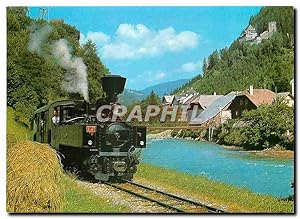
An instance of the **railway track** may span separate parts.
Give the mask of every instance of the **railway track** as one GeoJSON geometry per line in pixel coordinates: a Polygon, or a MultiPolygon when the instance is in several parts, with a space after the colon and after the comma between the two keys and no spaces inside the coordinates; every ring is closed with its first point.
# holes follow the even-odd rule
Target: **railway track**
{"type": "Polygon", "coordinates": [[[105,182],[105,184],[117,189],[138,197],[150,202],[154,203],[162,207],[167,208],[168,212],[177,213],[228,213],[223,210],[219,209],[200,203],[187,199],[159,190],[137,183],[125,180],[122,179],[123,183],[115,183],[105,182]]]}

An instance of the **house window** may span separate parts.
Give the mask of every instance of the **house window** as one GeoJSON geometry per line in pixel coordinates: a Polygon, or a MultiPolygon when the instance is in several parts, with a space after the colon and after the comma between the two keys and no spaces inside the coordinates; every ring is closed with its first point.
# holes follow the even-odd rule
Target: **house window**
{"type": "Polygon", "coordinates": [[[245,99],[245,105],[248,105],[248,101],[249,100],[245,99]]]}
{"type": "Polygon", "coordinates": [[[238,116],[238,110],[235,112],[236,116],[238,116]]]}
{"type": "Polygon", "coordinates": [[[243,105],[243,99],[240,99],[240,105],[243,105]]]}

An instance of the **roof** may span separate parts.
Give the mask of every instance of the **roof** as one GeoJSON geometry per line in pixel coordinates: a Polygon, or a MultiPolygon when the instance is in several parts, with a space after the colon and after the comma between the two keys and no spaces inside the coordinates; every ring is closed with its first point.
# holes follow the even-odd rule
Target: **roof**
{"type": "Polygon", "coordinates": [[[288,96],[290,96],[293,100],[293,96],[289,93],[291,92],[283,92],[279,93],[276,93],[276,99],[284,99],[288,96]]]}
{"type": "Polygon", "coordinates": [[[60,100],[53,102],[36,110],[33,115],[46,111],[51,107],[55,108],[55,107],[63,105],[71,105],[76,103],[77,102],[84,102],[81,100],[60,100]]]}
{"type": "Polygon", "coordinates": [[[195,95],[190,98],[184,101],[186,102],[182,103],[186,105],[192,104],[190,103],[199,96],[195,95]]]}
{"type": "Polygon", "coordinates": [[[223,96],[224,95],[200,95],[192,101],[190,102],[193,104],[198,104],[204,109],[206,108],[213,102],[217,99],[223,96]]]}
{"type": "Polygon", "coordinates": [[[164,99],[166,103],[172,103],[174,98],[174,95],[167,95],[163,96],[163,98],[164,99]]]}
{"type": "Polygon", "coordinates": [[[180,103],[181,103],[189,96],[182,96],[178,98],[180,99],[176,100],[180,103]]]}
{"type": "Polygon", "coordinates": [[[253,89],[253,95],[250,95],[249,90],[247,90],[239,94],[240,95],[246,95],[251,102],[253,102],[254,105],[258,107],[259,106],[265,104],[269,104],[273,103],[276,98],[276,97],[275,93],[267,89],[253,89]]]}
{"type": "Polygon", "coordinates": [[[220,111],[230,104],[235,97],[237,95],[233,94],[229,94],[220,97],[214,101],[199,115],[188,124],[193,125],[200,125],[208,121],[218,115],[220,111]]]}
{"type": "Polygon", "coordinates": [[[250,24],[246,29],[247,30],[252,31],[256,31],[254,27],[250,24]]]}
{"type": "Polygon", "coordinates": [[[182,104],[184,105],[188,105],[195,97],[195,95],[191,94],[190,95],[186,97],[186,98],[182,100],[182,104]]]}

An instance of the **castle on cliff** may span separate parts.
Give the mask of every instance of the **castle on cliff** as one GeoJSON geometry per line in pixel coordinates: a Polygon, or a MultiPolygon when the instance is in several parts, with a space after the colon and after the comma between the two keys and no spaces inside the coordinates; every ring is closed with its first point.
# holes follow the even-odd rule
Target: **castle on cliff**
{"type": "Polygon", "coordinates": [[[250,24],[242,33],[239,38],[239,41],[242,42],[248,42],[257,43],[261,43],[261,41],[265,39],[269,39],[273,34],[273,33],[277,32],[277,28],[276,23],[275,21],[268,23],[268,30],[265,31],[260,34],[257,33],[254,27],[250,24]]]}

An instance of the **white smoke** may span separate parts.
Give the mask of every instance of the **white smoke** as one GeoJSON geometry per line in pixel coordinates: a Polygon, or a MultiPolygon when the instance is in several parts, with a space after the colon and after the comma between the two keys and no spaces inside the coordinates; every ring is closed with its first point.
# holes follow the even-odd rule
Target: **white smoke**
{"type": "Polygon", "coordinates": [[[68,45],[68,44],[67,40],[63,39],[59,39],[61,40],[56,41],[53,46],[53,54],[57,59],[58,60],[58,64],[66,70],[66,74],[64,76],[62,84],[62,88],[68,92],[73,93],[81,93],[86,101],[88,101],[88,90],[87,71],[87,67],[84,63],[82,58],[74,56],[74,58],[71,53],[71,49],[68,45]]]}
{"type": "Polygon", "coordinates": [[[55,56],[56,59],[59,65],[66,70],[62,83],[62,88],[66,91],[70,93],[79,93],[83,96],[86,101],[89,101],[88,92],[87,67],[84,63],[81,57],[72,56],[71,52],[72,49],[66,39],[61,39],[56,41],[51,45],[52,47],[51,54],[47,54],[43,49],[43,47],[48,40],[50,35],[53,30],[53,27],[49,25],[46,25],[41,27],[31,26],[30,28],[33,32],[31,33],[28,48],[30,52],[46,58],[49,55],[55,56]]]}
{"type": "Polygon", "coordinates": [[[43,56],[43,46],[47,40],[53,30],[53,27],[49,25],[44,25],[46,26],[39,27],[36,25],[32,25],[30,28],[32,32],[31,31],[30,38],[28,45],[28,50],[32,53],[36,54],[40,56],[43,56]]]}

